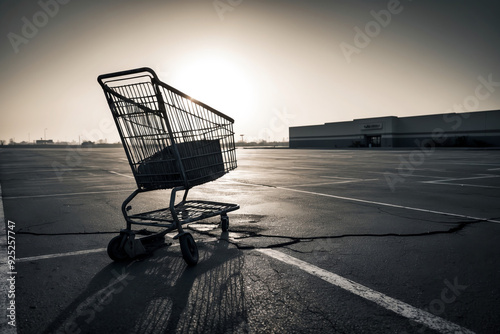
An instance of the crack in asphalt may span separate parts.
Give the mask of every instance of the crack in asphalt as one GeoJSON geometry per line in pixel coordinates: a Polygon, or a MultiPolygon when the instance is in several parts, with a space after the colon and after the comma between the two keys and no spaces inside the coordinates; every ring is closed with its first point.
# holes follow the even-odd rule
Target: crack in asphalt
{"type": "MultiPolygon", "coordinates": [[[[415,233],[369,233],[353,234],[349,233],[336,235],[298,237],[282,235],[264,234],[252,231],[245,232],[237,231],[247,234],[243,236],[229,237],[229,235],[223,236],[222,239],[242,250],[265,248],[281,248],[303,242],[311,242],[315,240],[327,240],[354,237],[418,237],[443,234],[451,234],[459,232],[469,225],[487,221],[487,219],[475,220],[458,222],[452,223],[457,225],[452,227],[447,230],[437,230],[415,233]],[[237,242],[252,238],[264,238],[285,239],[288,241],[273,243],[263,246],[245,245],[237,242]]],[[[26,231],[16,231],[17,234],[40,236],[58,236],[81,235],[116,234],[118,234],[118,231],[73,232],[57,233],[42,233],[26,231]]],[[[187,229],[206,236],[217,237],[211,232],[213,230],[205,231],[199,230],[189,225],[188,224],[187,229]]],[[[148,235],[154,233],[144,229],[136,232],[139,235],[148,235]]],[[[449,222],[435,222],[439,223],[452,224],[449,222]]],[[[217,224],[209,224],[216,226],[217,224]]]]}
{"type": "MultiPolygon", "coordinates": [[[[351,237],[418,237],[443,234],[451,234],[456,233],[464,229],[466,226],[486,221],[484,218],[480,220],[476,220],[459,222],[454,222],[458,225],[452,227],[447,230],[437,230],[415,233],[386,233],[376,234],[372,233],[350,234],[331,235],[323,236],[302,237],[298,237],[279,235],[263,234],[255,232],[245,232],[248,235],[236,237],[224,237],[223,239],[241,250],[250,249],[275,248],[280,248],[303,242],[310,242],[314,240],[337,239],[351,237]],[[268,245],[261,246],[247,245],[242,245],[236,241],[248,239],[251,238],[265,238],[286,239],[289,241],[275,243],[268,245]]],[[[208,231],[200,231],[188,225],[187,228],[200,234],[213,237],[214,235],[208,231]]],[[[441,222],[444,223],[450,224],[450,222],[441,222]]]]}

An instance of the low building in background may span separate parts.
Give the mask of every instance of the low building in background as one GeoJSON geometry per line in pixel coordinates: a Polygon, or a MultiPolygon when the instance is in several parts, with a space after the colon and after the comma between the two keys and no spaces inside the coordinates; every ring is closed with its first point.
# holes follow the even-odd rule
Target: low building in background
{"type": "Polygon", "coordinates": [[[39,145],[55,144],[54,143],[52,139],[47,140],[39,139],[41,140],[36,140],[36,144],[39,145]]]}
{"type": "Polygon", "coordinates": [[[289,127],[289,148],[338,148],[361,147],[417,147],[430,145],[438,147],[500,147],[500,110],[463,113],[455,113],[405,117],[397,117],[393,116],[361,119],[356,119],[352,121],[328,123],[321,125],[289,127]]]}

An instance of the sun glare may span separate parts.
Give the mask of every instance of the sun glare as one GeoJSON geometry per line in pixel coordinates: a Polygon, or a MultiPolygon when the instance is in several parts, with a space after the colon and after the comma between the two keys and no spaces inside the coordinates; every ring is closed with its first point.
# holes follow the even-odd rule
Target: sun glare
{"type": "Polygon", "coordinates": [[[233,118],[239,122],[250,116],[253,106],[253,90],[250,81],[249,75],[243,66],[238,66],[237,63],[218,55],[209,55],[211,56],[194,57],[182,67],[173,75],[172,80],[176,87],[193,98],[202,102],[233,118]]]}

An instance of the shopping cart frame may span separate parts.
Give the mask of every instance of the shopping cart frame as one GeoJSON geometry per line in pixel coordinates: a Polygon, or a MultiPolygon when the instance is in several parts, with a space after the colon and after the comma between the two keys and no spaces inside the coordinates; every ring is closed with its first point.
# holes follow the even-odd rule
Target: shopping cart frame
{"type": "Polygon", "coordinates": [[[109,257],[116,261],[129,260],[147,252],[148,245],[164,238],[167,233],[177,230],[179,232],[172,238],[179,239],[182,255],[188,265],[195,265],[199,258],[197,246],[192,235],[184,230],[182,225],[220,215],[222,232],[227,232],[229,225],[228,212],[240,209],[238,204],[186,199],[191,188],[214,180],[237,167],[234,140],[233,119],[203,103],[162,82],[152,69],[145,67],[135,69],[99,75],[98,81],[103,90],[121,139],[128,161],[137,184],[137,189],[122,203],[121,210],[126,222],[126,228],[120,231],[120,235],[111,239],[107,249],[109,257]],[[130,203],[142,193],[161,189],[171,189],[169,207],[133,214],[128,214],[132,208],[130,203]],[[132,230],[133,225],[160,227],[163,231],[136,240],[136,231],[132,230]],[[181,202],[176,204],[177,193],[184,190],[181,202]],[[180,115],[177,120],[174,115],[180,115]]]}

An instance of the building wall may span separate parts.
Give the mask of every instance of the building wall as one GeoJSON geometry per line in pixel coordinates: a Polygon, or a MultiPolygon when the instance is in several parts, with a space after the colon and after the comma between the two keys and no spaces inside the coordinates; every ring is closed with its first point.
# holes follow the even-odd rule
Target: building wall
{"type": "Polygon", "coordinates": [[[370,143],[375,146],[388,147],[417,147],[423,145],[431,145],[447,147],[466,146],[474,147],[493,146],[500,146],[500,110],[464,113],[456,113],[406,117],[399,118],[394,116],[388,117],[361,119],[356,119],[350,122],[326,123],[322,125],[314,125],[289,128],[290,147],[295,148],[317,147],[326,148],[369,147],[370,143]]]}

